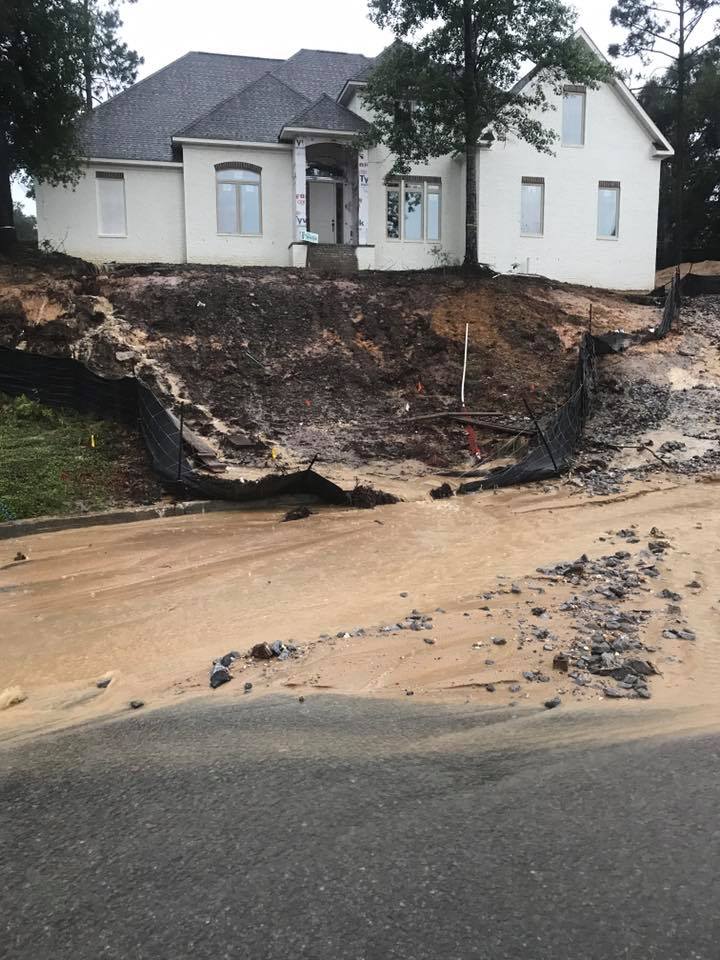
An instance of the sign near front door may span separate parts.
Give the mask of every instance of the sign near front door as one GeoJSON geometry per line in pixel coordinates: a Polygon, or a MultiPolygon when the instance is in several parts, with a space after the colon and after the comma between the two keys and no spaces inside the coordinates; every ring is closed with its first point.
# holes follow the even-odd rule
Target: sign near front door
{"type": "Polygon", "coordinates": [[[317,233],[306,231],[302,231],[302,241],[316,244],[319,243],[319,237],[317,233]]]}

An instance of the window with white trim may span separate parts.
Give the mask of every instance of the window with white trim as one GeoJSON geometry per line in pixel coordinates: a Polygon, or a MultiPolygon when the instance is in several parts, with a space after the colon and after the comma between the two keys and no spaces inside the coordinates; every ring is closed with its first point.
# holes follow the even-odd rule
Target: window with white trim
{"type": "Polygon", "coordinates": [[[412,242],[438,242],[441,237],[441,183],[435,180],[410,179],[386,182],[386,235],[388,239],[412,242]]]}
{"type": "Polygon", "coordinates": [[[122,237],[127,236],[127,227],[125,185],[124,174],[120,172],[106,171],[96,171],[97,212],[97,227],[99,236],[116,237],[122,237]]]}
{"type": "Polygon", "coordinates": [[[262,234],[261,169],[247,164],[240,164],[225,163],[216,165],[217,232],[223,234],[258,236],[262,234]]]}
{"type": "Polygon", "coordinates": [[[544,178],[523,177],[521,187],[521,234],[525,236],[540,237],[544,235],[544,219],[545,185],[544,178]]]}
{"type": "Polygon", "coordinates": [[[620,182],[608,181],[600,181],[598,192],[598,239],[617,239],[619,235],[620,182]]]}
{"type": "Polygon", "coordinates": [[[581,86],[565,86],[563,93],[562,118],[562,146],[583,146],[585,142],[586,110],[586,88],[581,86]]]}

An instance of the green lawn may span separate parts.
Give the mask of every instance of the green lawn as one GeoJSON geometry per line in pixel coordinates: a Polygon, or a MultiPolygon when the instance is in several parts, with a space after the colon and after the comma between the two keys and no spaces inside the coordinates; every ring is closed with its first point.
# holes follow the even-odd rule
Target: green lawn
{"type": "Polygon", "coordinates": [[[12,398],[0,393],[0,520],[75,513],[107,508],[120,503],[148,501],[160,492],[149,478],[140,439],[125,427],[68,410],[47,407],[25,397],[12,398]]]}

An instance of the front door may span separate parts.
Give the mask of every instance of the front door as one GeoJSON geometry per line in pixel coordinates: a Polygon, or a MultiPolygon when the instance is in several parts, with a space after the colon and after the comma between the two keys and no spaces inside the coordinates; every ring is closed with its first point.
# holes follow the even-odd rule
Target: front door
{"type": "Polygon", "coordinates": [[[336,218],[337,214],[337,186],[335,182],[308,181],[308,197],[309,231],[318,234],[319,242],[333,244],[337,242],[336,218]]]}

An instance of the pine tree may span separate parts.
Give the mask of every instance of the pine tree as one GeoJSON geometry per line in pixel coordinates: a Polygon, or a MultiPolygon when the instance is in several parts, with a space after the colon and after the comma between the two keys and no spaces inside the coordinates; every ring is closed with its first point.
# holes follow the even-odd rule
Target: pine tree
{"type": "Polygon", "coordinates": [[[720,0],[662,0],[659,4],[637,0],[618,0],[610,13],[611,24],[626,29],[627,33],[624,43],[612,45],[609,50],[612,57],[638,57],[645,66],[659,56],[669,61],[666,79],[671,94],[672,104],[675,155],[671,163],[672,181],[672,231],[675,261],[681,263],[686,242],[685,207],[690,143],[686,101],[688,79],[694,63],[707,48],[708,43],[693,47],[693,39],[700,24],[709,12],[720,7],[720,0]]]}
{"type": "Polygon", "coordinates": [[[393,30],[397,41],[381,56],[361,96],[373,115],[366,144],[385,143],[398,158],[393,174],[407,173],[410,163],[425,163],[429,158],[456,152],[466,157],[466,191],[465,265],[477,265],[477,146],[490,129],[496,138],[513,134],[534,145],[540,152],[551,152],[556,136],[537,116],[552,107],[547,91],[560,92],[565,82],[594,86],[610,77],[612,71],[581,42],[572,37],[575,12],[558,0],[370,0],[370,18],[379,26],[393,30]],[[529,63],[534,64],[533,83],[517,85],[529,63]]]}
{"type": "Polygon", "coordinates": [[[79,0],[84,50],[83,75],[83,93],[86,110],[90,111],[96,103],[119,92],[134,82],[143,59],[118,37],[122,24],[119,7],[124,2],[135,4],[136,0],[79,0]]]}

